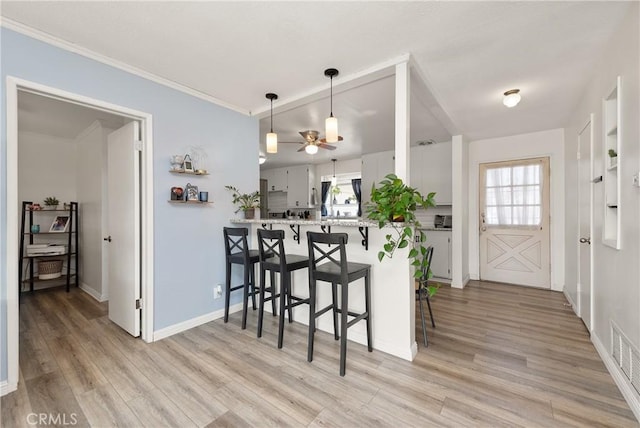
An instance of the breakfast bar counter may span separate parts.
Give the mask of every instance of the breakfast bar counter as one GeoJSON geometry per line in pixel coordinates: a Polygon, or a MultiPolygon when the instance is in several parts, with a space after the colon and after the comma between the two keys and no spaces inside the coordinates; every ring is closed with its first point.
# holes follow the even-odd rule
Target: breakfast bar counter
{"type": "MultiPolygon", "coordinates": [[[[385,258],[381,263],[377,256],[385,241],[385,235],[393,232],[390,226],[379,230],[377,223],[367,220],[353,218],[349,219],[312,220],[294,219],[233,219],[229,221],[236,227],[250,227],[250,248],[257,249],[257,230],[260,228],[285,230],[285,250],[287,254],[308,255],[307,231],[331,233],[339,232],[348,234],[347,255],[349,261],[371,264],[371,295],[372,302],[371,313],[373,345],[374,349],[408,360],[413,360],[417,352],[417,345],[415,339],[415,296],[412,272],[408,255],[410,248],[398,249],[392,259],[385,258]]],[[[308,297],[308,269],[303,269],[293,273],[292,286],[293,294],[302,297],[308,297]]],[[[364,288],[360,281],[350,284],[349,309],[362,312],[364,308],[364,288]]],[[[348,339],[366,345],[366,331],[364,323],[358,323],[348,330],[348,339]]],[[[331,303],[331,284],[318,283],[318,308],[331,303]]],[[[307,304],[294,308],[294,321],[308,325],[309,315],[307,304]]],[[[326,332],[333,333],[333,324],[331,315],[327,314],[317,319],[317,328],[326,332]]],[[[264,309],[269,310],[270,304],[264,309]]]]}

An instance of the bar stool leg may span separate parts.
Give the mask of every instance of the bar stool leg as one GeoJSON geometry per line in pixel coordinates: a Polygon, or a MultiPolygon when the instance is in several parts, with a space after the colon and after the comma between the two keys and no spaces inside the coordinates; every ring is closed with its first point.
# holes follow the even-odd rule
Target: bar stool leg
{"type": "MultiPolygon", "coordinates": [[[[292,274],[293,273],[289,272],[287,274],[287,290],[286,294],[288,313],[288,319],[289,323],[292,323],[293,321],[292,309],[291,302],[292,274]]],[[[281,290],[281,299],[285,299],[285,295],[283,295],[281,290]]]]}
{"type": "Polygon", "coordinates": [[[252,307],[255,312],[256,308],[256,300],[255,293],[256,289],[255,284],[256,284],[255,279],[255,265],[251,264],[249,267],[245,267],[245,269],[250,269],[249,272],[249,279],[250,287],[252,302],[252,307]]]}
{"type": "Polygon", "coordinates": [[[424,314],[423,303],[422,298],[423,290],[421,287],[419,290],[419,304],[423,334],[423,341],[425,346],[428,346],[425,318],[424,314]]]}
{"type": "Polygon", "coordinates": [[[244,277],[243,292],[243,306],[242,323],[241,328],[246,329],[247,314],[248,310],[249,291],[249,287],[251,286],[249,278],[250,276],[249,266],[244,266],[244,274],[243,279],[244,277]]]}
{"type": "Polygon", "coordinates": [[[373,348],[372,347],[371,321],[371,301],[370,278],[370,271],[367,272],[364,278],[365,282],[365,309],[367,313],[366,322],[368,351],[372,352],[373,348]]]}
{"type": "Polygon", "coordinates": [[[229,315],[230,298],[231,278],[231,272],[232,264],[228,262],[226,264],[225,293],[225,303],[224,322],[227,324],[229,315]]]}
{"type": "Polygon", "coordinates": [[[341,284],[341,306],[340,310],[341,316],[341,327],[340,350],[340,376],[344,376],[346,369],[346,347],[347,343],[348,305],[348,292],[349,284],[341,284]]]}
{"type": "Polygon", "coordinates": [[[307,359],[310,363],[313,359],[314,335],[315,329],[315,322],[316,316],[315,312],[316,302],[316,284],[315,280],[311,281],[309,285],[310,289],[309,314],[309,321],[308,344],[308,352],[307,359]]]}
{"type": "Polygon", "coordinates": [[[259,339],[262,335],[263,320],[264,312],[264,305],[266,282],[266,271],[261,266],[260,271],[260,283],[259,300],[258,319],[257,336],[259,339]]]}
{"type": "Polygon", "coordinates": [[[277,312],[276,311],[276,303],[275,301],[276,289],[275,272],[271,270],[270,271],[270,283],[271,287],[270,290],[272,310],[272,316],[276,316],[277,312]]]}
{"type": "Polygon", "coordinates": [[[434,328],[436,327],[435,324],[434,320],[430,303],[430,299],[428,294],[428,290],[425,290],[427,294],[426,297],[426,301],[428,306],[430,318],[431,318],[432,327],[434,328]]]}
{"type": "Polygon", "coordinates": [[[339,339],[338,328],[338,313],[337,308],[338,310],[337,299],[337,283],[333,282],[332,285],[332,300],[333,308],[332,306],[333,313],[334,335],[334,339],[337,340],[339,339]]]}
{"type": "Polygon", "coordinates": [[[284,322],[285,310],[287,305],[286,304],[285,296],[289,294],[291,275],[290,273],[281,273],[280,276],[281,280],[280,281],[281,285],[280,289],[279,308],[279,319],[278,342],[278,348],[281,349],[283,345],[284,322]]]}

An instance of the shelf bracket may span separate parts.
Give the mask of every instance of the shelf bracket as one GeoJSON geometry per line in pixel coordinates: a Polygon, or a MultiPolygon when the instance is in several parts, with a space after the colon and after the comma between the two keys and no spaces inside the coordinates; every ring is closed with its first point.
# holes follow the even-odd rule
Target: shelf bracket
{"type": "Polygon", "coordinates": [[[261,225],[263,229],[268,230],[272,230],[273,226],[272,224],[268,224],[269,227],[267,229],[267,225],[266,223],[262,223],[261,225]]]}
{"type": "Polygon", "coordinates": [[[294,234],[293,239],[298,242],[299,245],[300,243],[300,225],[298,224],[299,225],[290,224],[289,226],[293,232],[294,234]]]}
{"type": "Polygon", "coordinates": [[[329,225],[322,225],[320,226],[323,233],[331,233],[331,226],[329,225]]]}
{"type": "Polygon", "coordinates": [[[363,238],[361,242],[367,252],[368,250],[368,227],[366,226],[359,226],[359,228],[358,228],[360,233],[363,238]]]}
{"type": "Polygon", "coordinates": [[[603,177],[601,176],[597,176],[599,177],[595,177],[592,181],[594,183],[598,183],[603,181],[603,177]]]}

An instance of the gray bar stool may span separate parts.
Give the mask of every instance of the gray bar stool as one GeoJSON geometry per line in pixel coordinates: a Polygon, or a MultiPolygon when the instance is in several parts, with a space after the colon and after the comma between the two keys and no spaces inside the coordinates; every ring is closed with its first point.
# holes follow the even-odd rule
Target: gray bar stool
{"type": "Polygon", "coordinates": [[[346,247],[349,236],[345,233],[329,233],[307,232],[309,255],[310,315],[309,326],[308,353],[308,361],[312,362],[316,318],[332,309],[334,321],[334,336],[336,340],[340,339],[340,376],[344,376],[346,369],[346,359],[347,329],[362,319],[366,320],[367,339],[368,351],[372,351],[370,312],[371,305],[370,276],[371,264],[347,262],[346,247]],[[348,292],[350,283],[364,277],[365,297],[365,312],[359,314],[348,310],[348,292]],[[316,312],[316,281],[330,282],[332,286],[332,304],[316,312]],[[341,284],[341,301],[339,308],[337,304],[337,284],[341,284]],[[338,312],[341,316],[340,335],[338,335],[338,312]],[[348,322],[348,316],[355,317],[348,322]]]}
{"type": "Polygon", "coordinates": [[[284,240],[285,234],[284,230],[265,230],[259,229],[257,233],[260,259],[260,286],[258,331],[257,336],[261,338],[265,301],[272,301],[273,314],[275,315],[275,298],[279,296],[279,317],[278,348],[282,348],[283,344],[284,320],[284,312],[288,310],[288,317],[290,324],[292,320],[292,308],[301,304],[308,304],[311,299],[292,296],[291,291],[291,272],[309,267],[309,258],[305,256],[286,254],[284,248],[284,240]],[[280,293],[276,295],[275,273],[280,273],[280,293]],[[270,287],[266,288],[266,271],[270,271],[270,287]],[[270,291],[271,297],[265,299],[265,291],[270,291]]]}
{"type": "Polygon", "coordinates": [[[254,265],[259,262],[259,257],[258,250],[249,250],[247,240],[248,232],[248,228],[236,228],[224,227],[223,231],[224,235],[226,260],[225,302],[224,323],[228,322],[230,299],[231,292],[242,289],[243,291],[243,302],[242,329],[246,328],[249,295],[251,295],[253,308],[254,311],[256,307],[255,293],[257,289],[255,285],[255,280],[254,265]],[[231,281],[232,267],[234,264],[243,266],[243,284],[231,287],[231,281]]]}

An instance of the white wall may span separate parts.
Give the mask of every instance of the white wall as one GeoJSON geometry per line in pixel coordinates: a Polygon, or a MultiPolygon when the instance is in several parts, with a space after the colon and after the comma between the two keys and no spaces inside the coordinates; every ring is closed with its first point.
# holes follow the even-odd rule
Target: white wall
{"type": "Polygon", "coordinates": [[[550,160],[551,220],[550,240],[551,256],[551,289],[559,291],[563,289],[564,281],[564,270],[565,244],[564,229],[565,225],[564,216],[564,197],[565,193],[564,176],[564,129],[559,129],[545,131],[491,139],[472,141],[469,147],[469,224],[468,236],[469,240],[469,274],[472,279],[479,279],[479,224],[478,220],[479,206],[479,167],[480,163],[548,156],[550,160]]]}
{"type": "Polygon", "coordinates": [[[76,138],[77,166],[76,164],[77,199],[80,203],[79,209],[80,213],[79,220],[80,227],[79,244],[81,252],[79,267],[81,286],[93,296],[102,301],[107,300],[108,296],[106,288],[107,283],[102,267],[105,262],[106,252],[103,252],[103,232],[106,219],[105,215],[107,204],[103,202],[106,197],[106,138],[111,129],[103,127],[100,121],[95,121],[76,138]]]}
{"type": "Polygon", "coordinates": [[[616,250],[602,244],[602,236],[604,188],[603,183],[594,184],[594,233],[591,239],[595,260],[592,279],[594,303],[592,341],[605,345],[607,353],[611,352],[610,321],[615,322],[636,348],[640,348],[640,188],[632,186],[633,176],[640,171],[640,89],[639,54],[640,50],[639,17],[639,7],[636,3],[612,39],[600,64],[594,71],[594,77],[588,86],[567,127],[566,134],[566,186],[568,200],[566,222],[566,291],[573,299],[577,299],[577,261],[578,217],[575,197],[571,193],[578,189],[576,152],[578,128],[584,125],[590,113],[594,113],[594,149],[593,154],[595,177],[603,173],[602,98],[614,87],[617,76],[622,76],[620,145],[618,167],[621,180],[621,199],[619,203],[622,229],[621,250],[616,250]]]}
{"type": "Polygon", "coordinates": [[[76,162],[75,143],[73,139],[62,138],[30,132],[19,132],[18,137],[18,194],[20,206],[22,201],[27,200],[43,205],[44,197],[55,196],[59,200],[62,208],[62,203],[76,199],[76,179],[75,168],[76,162]]]}
{"type": "Polygon", "coordinates": [[[467,202],[469,197],[469,145],[467,140],[461,135],[452,137],[452,160],[451,164],[452,172],[452,212],[453,216],[452,245],[452,287],[463,288],[469,280],[469,206],[467,202]]]}

